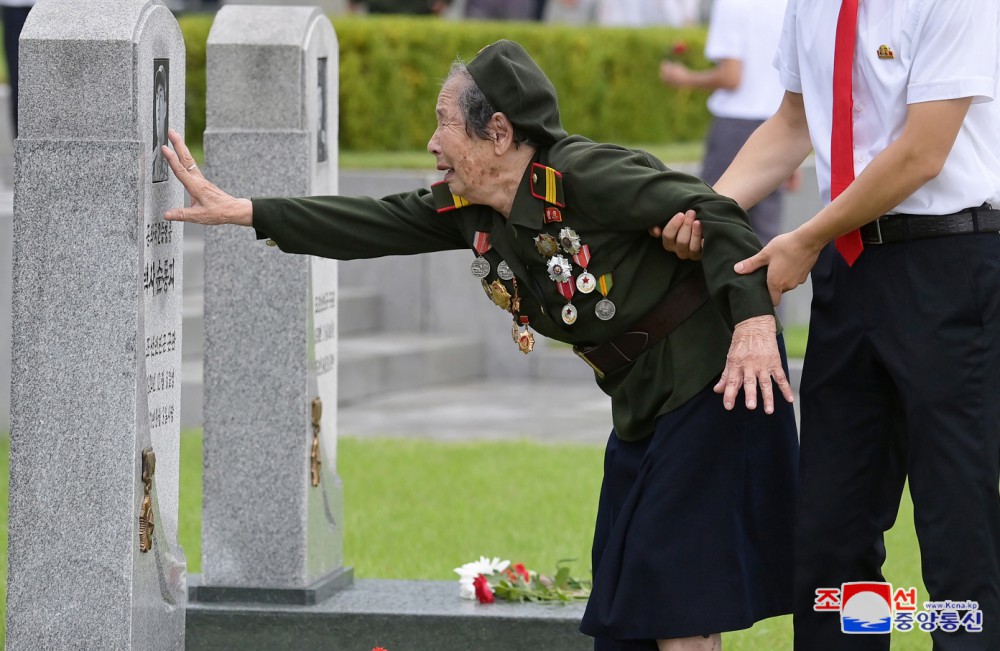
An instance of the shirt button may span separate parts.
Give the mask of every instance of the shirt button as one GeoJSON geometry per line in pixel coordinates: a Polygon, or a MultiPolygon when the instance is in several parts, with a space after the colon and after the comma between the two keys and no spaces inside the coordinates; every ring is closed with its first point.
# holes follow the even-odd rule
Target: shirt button
{"type": "Polygon", "coordinates": [[[268,246],[272,247],[276,246],[276,242],[272,239],[267,239],[265,243],[268,246]]]}

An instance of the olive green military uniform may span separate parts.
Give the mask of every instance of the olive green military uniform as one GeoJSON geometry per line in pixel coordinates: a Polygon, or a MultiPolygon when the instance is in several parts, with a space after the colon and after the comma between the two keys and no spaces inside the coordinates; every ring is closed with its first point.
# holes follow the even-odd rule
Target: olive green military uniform
{"type": "MultiPolygon", "coordinates": [[[[524,336],[523,324],[542,335],[585,348],[633,336],[665,310],[687,317],[651,337],[631,363],[596,376],[599,385],[612,399],[614,428],[608,442],[593,547],[594,585],[580,629],[595,639],[595,651],[656,650],[655,640],[735,630],[791,610],[791,547],[797,447],[792,407],[778,398],[773,415],[747,410],[740,399],[730,412],[710,387],[724,367],[735,323],[773,312],[763,271],[741,277],[732,266],[761,249],[743,210],[696,178],[674,172],[646,153],[566,135],[560,123],[554,88],[522,47],[505,40],[486,47],[468,66],[468,71],[493,108],[507,116],[518,134],[537,146],[516,191],[509,217],[451,194],[444,185],[380,199],[335,197],[253,199],[253,224],[260,237],[270,237],[283,251],[349,259],[470,248],[470,262],[481,254],[490,269],[482,282],[492,300],[512,313],[514,333],[524,336]],[[703,224],[705,244],[702,261],[681,261],[646,230],[692,208],[703,224]],[[681,311],[678,295],[699,281],[709,296],[681,311]],[[572,290],[585,271],[590,275],[584,289],[572,290]],[[601,300],[614,303],[614,313],[599,311],[601,300]]],[[[500,330],[496,337],[511,338],[512,331],[500,330]]]]}
{"type": "MultiPolygon", "coordinates": [[[[647,153],[592,142],[576,136],[565,138],[539,154],[537,163],[561,173],[561,194],[553,197],[563,207],[545,200],[543,170],[529,166],[519,188],[508,220],[487,206],[471,205],[439,213],[432,194],[425,190],[381,199],[330,197],[295,199],[254,199],[254,226],[283,250],[345,260],[473,247],[476,232],[488,232],[491,249],[484,254],[492,269],[486,282],[496,281],[498,264],[505,260],[515,274],[522,314],[529,318],[529,327],[545,336],[574,345],[599,344],[622,333],[663,301],[669,289],[688,274],[704,273],[712,300],[629,366],[597,382],[612,399],[614,427],[621,438],[632,441],[652,433],[654,417],[679,406],[719,375],[724,365],[734,323],[773,312],[762,272],[743,277],[733,272],[733,265],[761,248],[749,226],[744,213],[734,202],[714,193],[699,179],[672,171],[647,153]],[[613,284],[608,296],[618,310],[608,322],[598,319],[593,310],[603,294],[575,292],[572,302],[580,314],[574,325],[566,325],[559,316],[566,301],[548,275],[547,258],[536,249],[535,238],[543,232],[557,237],[568,226],[592,252],[588,270],[597,277],[610,273],[613,284]],[[705,253],[702,262],[681,261],[647,233],[647,229],[688,208],[696,210],[704,227],[705,253]],[[545,223],[545,208],[558,208],[562,221],[545,223]]],[[[513,296],[515,282],[500,280],[513,296]]],[[[496,337],[510,337],[507,331],[497,331],[496,337]]]]}

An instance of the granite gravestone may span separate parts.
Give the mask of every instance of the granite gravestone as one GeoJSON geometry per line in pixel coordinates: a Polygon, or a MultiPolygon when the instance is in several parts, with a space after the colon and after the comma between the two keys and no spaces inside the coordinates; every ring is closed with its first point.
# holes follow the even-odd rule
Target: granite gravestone
{"type": "MultiPolygon", "coordinates": [[[[205,311],[203,573],[191,593],[193,600],[313,603],[351,581],[351,572],[342,568],[342,488],[336,470],[337,342],[337,262],[287,254],[256,240],[252,229],[229,226],[207,229],[205,245],[205,311]]],[[[267,7],[227,5],[219,11],[209,35],[207,50],[207,126],[204,138],[207,176],[234,196],[335,194],[337,173],[337,40],[331,24],[319,9],[311,7],[267,7]]]]}
{"type": "Polygon", "coordinates": [[[184,639],[185,561],[177,545],[182,228],[161,219],[166,209],[183,205],[183,187],[161,167],[159,148],[168,127],[183,131],[185,47],[176,20],[160,0],[40,0],[30,15],[20,38],[20,131],[15,150],[11,468],[6,642],[9,649],[124,648],[182,648],[184,639]]]}

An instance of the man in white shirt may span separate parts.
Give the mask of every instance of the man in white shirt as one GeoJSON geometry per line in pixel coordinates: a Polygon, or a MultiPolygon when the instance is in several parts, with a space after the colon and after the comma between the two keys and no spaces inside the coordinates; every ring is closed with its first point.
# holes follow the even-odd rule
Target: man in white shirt
{"type": "MultiPolygon", "coordinates": [[[[757,130],[714,188],[747,207],[768,194],[814,148],[824,208],[796,230],[777,237],[757,255],[736,265],[745,274],[766,264],[773,301],[812,274],[814,296],[808,348],[802,380],[800,481],[796,559],[795,648],[799,651],[888,648],[889,635],[852,635],[841,632],[841,617],[820,610],[820,589],[836,589],[849,582],[882,581],[883,533],[894,523],[904,482],[908,478],[928,597],[916,601],[974,601],[979,609],[957,610],[958,628],[934,618],[934,650],[1000,650],[1000,399],[1000,211],[1000,113],[997,100],[1000,9],[996,0],[862,0],[858,14],[853,60],[847,101],[848,129],[834,131],[834,114],[843,125],[844,102],[834,102],[835,36],[842,6],[839,0],[790,0],[776,64],[787,92],[777,113],[757,130]],[[853,182],[831,185],[831,162],[837,171],[845,135],[853,138],[844,160],[853,170],[853,182]]],[[[663,231],[664,245],[683,257],[700,255],[701,239],[690,215],[677,215],[663,231]]]]}
{"type": "MultiPolygon", "coordinates": [[[[715,63],[712,69],[694,72],[680,63],[666,60],[661,63],[660,77],[665,84],[676,87],[714,90],[708,101],[708,108],[714,118],[707,138],[701,178],[713,185],[721,176],[750,135],[778,108],[784,91],[771,61],[780,39],[786,0],[716,0],[713,5],[704,56],[715,63]]],[[[781,191],[775,190],[748,211],[753,229],[765,244],[781,231],[781,191]]]]}

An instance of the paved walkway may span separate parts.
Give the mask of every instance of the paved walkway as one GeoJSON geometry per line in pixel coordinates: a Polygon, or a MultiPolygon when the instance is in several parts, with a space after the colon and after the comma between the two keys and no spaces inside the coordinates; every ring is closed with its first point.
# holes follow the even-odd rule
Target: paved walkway
{"type": "MultiPolygon", "coordinates": [[[[490,380],[394,393],[385,397],[339,408],[339,433],[343,436],[362,438],[420,438],[443,441],[482,440],[532,440],[557,443],[605,444],[612,427],[610,399],[593,383],[522,382],[490,380]]],[[[793,387],[798,385],[800,362],[796,359],[792,372],[793,387]]]]}
{"type": "Polygon", "coordinates": [[[593,383],[520,382],[492,380],[394,393],[389,396],[339,408],[339,431],[341,435],[361,438],[382,437],[411,437],[445,441],[474,440],[514,440],[529,439],[541,441],[604,444],[612,428],[610,399],[593,383]]]}

